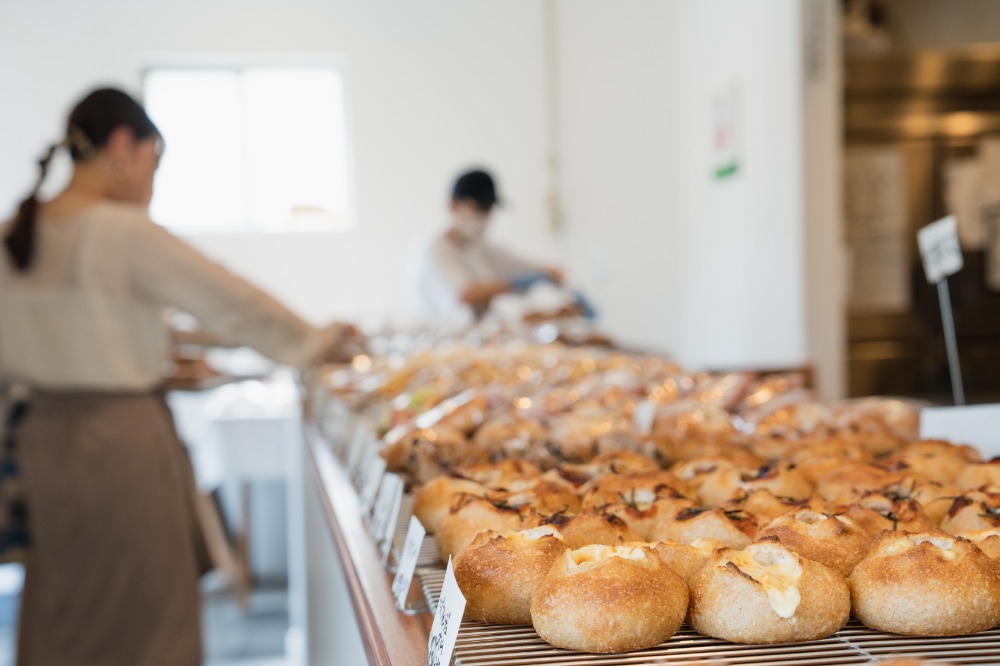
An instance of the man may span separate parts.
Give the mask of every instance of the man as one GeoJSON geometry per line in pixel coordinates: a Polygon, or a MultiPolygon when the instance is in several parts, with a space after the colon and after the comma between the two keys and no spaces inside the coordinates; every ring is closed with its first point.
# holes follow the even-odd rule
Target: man
{"type": "Polygon", "coordinates": [[[485,171],[476,169],[463,173],[455,180],[449,205],[451,215],[448,228],[427,247],[423,254],[417,278],[418,299],[422,313],[426,319],[454,321],[471,313],[477,320],[487,311],[493,298],[504,293],[524,291],[537,280],[549,280],[557,284],[562,282],[562,272],[520,258],[487,241],[485,237],[493,208],[500,203],[493,178],[485,171]]]}

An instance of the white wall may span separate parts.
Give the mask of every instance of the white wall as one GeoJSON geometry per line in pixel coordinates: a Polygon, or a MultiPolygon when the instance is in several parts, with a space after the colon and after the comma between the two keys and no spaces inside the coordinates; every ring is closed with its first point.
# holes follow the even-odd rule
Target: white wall
{"type": "MultiPolygon", "coordinates": [[[[736,0],[689,0],[667,3],[654,0],[564,0],[558,4],[560,142],[564,158],[561,182],[573,264],[610,318],[611,331],[626,341],[668,349],[687,365],[712,368],[817,365],[824,395],[835,396],[841,392],[842,338],[835,339],[842,315],[836,286],[807,291],[805,279],[819,280],[842,261],[837,243],[836,203],[825,215],[820,208],[838,200],[838,133],[837,96],[837,60],[830,61],[831,76],[803,85],[803,0],[777,0],[749,3],[736,0]],[[742,112],[738,126],[743,137],[739,173],[731,179],[713,179],[713,97],[735,86],[740,90],[742,112]],[[807,246],[811,259],[827,259],[806,267],[807,246]],[[805,125],[803,111],[819,114],[805,125]],[[802,190],[809,177],[809,206],[802,190]]],[[[817,0],[828,16],[829,49],[837,37],[836,3],[817,0]]]]}
{"type": "Polygon", "coordinates": [[[549,259],[554,252],[543,222],[545,211],[543,42],[541,4],[530,0],[422,0],[418,3],[389,0],[214,0],[91,0],[4,0],[0,8],[0,145],[0,210],[12,210],[34,176],[33,162],[49,142],[59,138],[67,108],[87,87],[108,82],[138,90],[141,67],[178,54],[334,54],[346,62],[353,127],[359,225],[346,234],[286,236],[207,236],[190,239],[199,247],[266,286],[308,317],[318,321],[336,315],[380,318],[405,311],[406,254],[412,240],[443,225],[449,183],[458,169],[477,162],[495,168],[509,205],[497,218],[496,235],[529,254],[549,259]]]}

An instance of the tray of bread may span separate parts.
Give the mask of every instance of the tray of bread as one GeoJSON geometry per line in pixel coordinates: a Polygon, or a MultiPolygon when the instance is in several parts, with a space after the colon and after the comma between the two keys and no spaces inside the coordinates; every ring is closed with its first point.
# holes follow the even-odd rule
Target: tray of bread
{"type": "Polygon", "coordinates": [[[413,497],[406,507],[428,530],[417,573],[432,608],[448,557],[467,602],[455,664],[635,664],[640,663],[801,664],[866,663],[899,656],[952,664],[1000,662],[1000,461],[985,460],[977,450],[960,442],[919,439],[919,403],[879,397],[830,403],[819,402],[797,374],[691,373],[666,359],[607,350],[518,343],[422,352],[381,368],[377,361],[327,384],[335,400],[350,405],[391,472],[403,476],[413,497]]]}

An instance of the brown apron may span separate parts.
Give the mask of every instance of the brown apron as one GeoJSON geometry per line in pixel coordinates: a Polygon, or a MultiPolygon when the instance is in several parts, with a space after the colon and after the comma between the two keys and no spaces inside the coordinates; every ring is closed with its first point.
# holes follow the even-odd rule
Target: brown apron
{"type": "Polygon", "coordinates": [[[168,407],[160,394],[103,394],[95,392],[36,393],[17,434],[17,448],[26,498],[30,545],[22,603],[18,666],[193,666],[201,662],[200,608],[197,582],[204,569],[204,551],[194,509],[194,479],[187,453],[177,436],[168,407]]]}

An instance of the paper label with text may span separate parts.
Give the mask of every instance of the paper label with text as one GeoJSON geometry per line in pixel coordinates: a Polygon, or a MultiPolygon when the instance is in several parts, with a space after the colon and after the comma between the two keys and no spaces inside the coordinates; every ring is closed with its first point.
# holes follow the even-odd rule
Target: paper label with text
{"type": "Polygon", "coordinates": [[[398,608],[405,608],[408,594],[417,562],[426,532],[424,527],[415,516],[411,516],[397,570],[392,585],[392,591],[398,608]]]}
{"type": "Polygon", "coordinates": [[[952,216],[947,216],[922,228],[918,232],[918,243],[928,283],[934,284],[962,269],[963,261],[959,240],[956,218],[952,216]]]}
{"type": "Polygon", "coordinates": [[[440,597],[437,604],[428,642],[428,651],[427,666],[449,666],[466,605],[466,600],[458,586],[454,574],[450,556],[440,597]]]}

